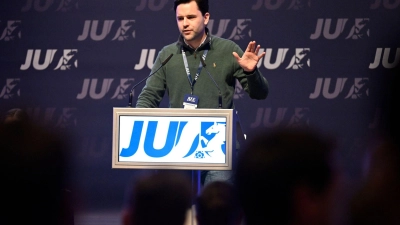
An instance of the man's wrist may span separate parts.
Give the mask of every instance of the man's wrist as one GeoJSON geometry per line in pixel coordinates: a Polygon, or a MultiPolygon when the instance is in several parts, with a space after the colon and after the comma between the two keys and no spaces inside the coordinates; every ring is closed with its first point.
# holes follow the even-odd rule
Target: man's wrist
{"type": "Polygon", "coordinates": [[[253,73],[257,70],[255,69],[252,71],[248,71],[250,72],[243,70],[246,75],[250,75],[255,74],[253,73]]]}

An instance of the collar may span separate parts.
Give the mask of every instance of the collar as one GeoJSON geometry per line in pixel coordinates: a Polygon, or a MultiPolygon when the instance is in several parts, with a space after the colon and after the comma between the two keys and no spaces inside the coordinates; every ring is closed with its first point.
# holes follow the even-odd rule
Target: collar
{"type": "MultiPolygon", "coordinates": [[[[191,45],[187,43],[185,39],[183,39],[183,40],[185,44],[186,45],[195,50],[195,47],[194,49],[192,45],[191,47],[191,45]]],[[[203,45],[203,44],[207,38],[207,37],[206,35],[200,44],[199,47],[202,45],[203,45]]]]}
{"type": "Polygon", "coordinates": [[[181,34],[179,35],[177,43],[180,47],[183,47],[191,51],[198,51],[203,49],[210,43],[211,39],[211,35],[207,27],[206,26],[205,31],[207,35],[206,37],[203,41],[199,46],[197,49],[193,49],[190,45],[188,45],[181,34]]]}

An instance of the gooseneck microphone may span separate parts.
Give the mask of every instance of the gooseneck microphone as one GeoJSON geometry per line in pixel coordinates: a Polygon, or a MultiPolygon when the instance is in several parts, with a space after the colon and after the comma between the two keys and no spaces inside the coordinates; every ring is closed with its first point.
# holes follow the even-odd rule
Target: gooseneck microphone
{"type": "Polygon", "coordinates": [[[207,73],[214,83],[217,88],[219,92],[219,97],[218,99],[219,107],[217,107],[221,109],[222,107],[222,96],[221,91],[218,85],[211,75],[207,68],[206,67],[206,63],[205,63],[203,58],[201,56],[200,59],[203,67],[205,68],[207,73]]]}
{"type": "Polygon", "coordinates": [[[157,72],[159,70],[170,60],[173,55],[174,54],[171,54],[161,63],[160,67],[157,68],[154,72],[150,74],[135,85],[132,88],[129,94],[129,100],[128,107],[132,107],[132,103],[133,93],[134,89],[140,84],[146,80],[151,76],[157,72]]]}

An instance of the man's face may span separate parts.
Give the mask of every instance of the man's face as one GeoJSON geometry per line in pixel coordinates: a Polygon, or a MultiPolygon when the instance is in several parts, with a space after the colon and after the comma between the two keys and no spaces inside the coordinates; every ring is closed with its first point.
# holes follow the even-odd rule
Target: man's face
{"type": "Polygon", "coordinates": [[[207,13],[203,16],[198,8],[196,1],[191,1],[191,2],[183,4],[178,5],[176,11],[176,18],[178,27],[185,40],[190,44],[197,47],[201,42],[204,35],[205,26],[206,26],[209,20],[209,13],[207,13]]]}

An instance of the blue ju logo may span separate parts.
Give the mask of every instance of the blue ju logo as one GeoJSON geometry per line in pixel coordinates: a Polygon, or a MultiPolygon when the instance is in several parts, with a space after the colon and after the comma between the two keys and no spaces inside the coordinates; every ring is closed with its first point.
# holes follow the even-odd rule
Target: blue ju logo
{"type": "Polygon", "coordinates": [[[165,157],[173,151],[177,146],[178,150],[187,153],[182,155],[182,159],[191,156],[198,158],[212,157],[216,153],[225,155],[225,137],[226,122],[201,122],[199,132],[193,132],[187,125],[189,121],[170,121],[169,124],[167,133],[165,134],[165,138],[160,138],[155,140],[158,123],[158,121],[147,121],[147,130],[145,130],[145,135],[141,135],[145,126],[145,121],[134,121],[131,135],[129,145],[127,148],[122,148],[120,155],[122,157],[130,157],[136,154],[138,150],[142,147],[146,155],[150,157],[157,158],[165,157]],[[159,141],[166,140],[162,148],[154,148],[155,141],[159,142],[159,141]],[[181,142],[191,140],[189,145],[186,145],[183,149],[181,145],[178,146],[181,142]],[[143,137],[144,137],[143,146],[139,146],[143,137]],[[188,127],[183,133],[185,126],[188,127]]]}

